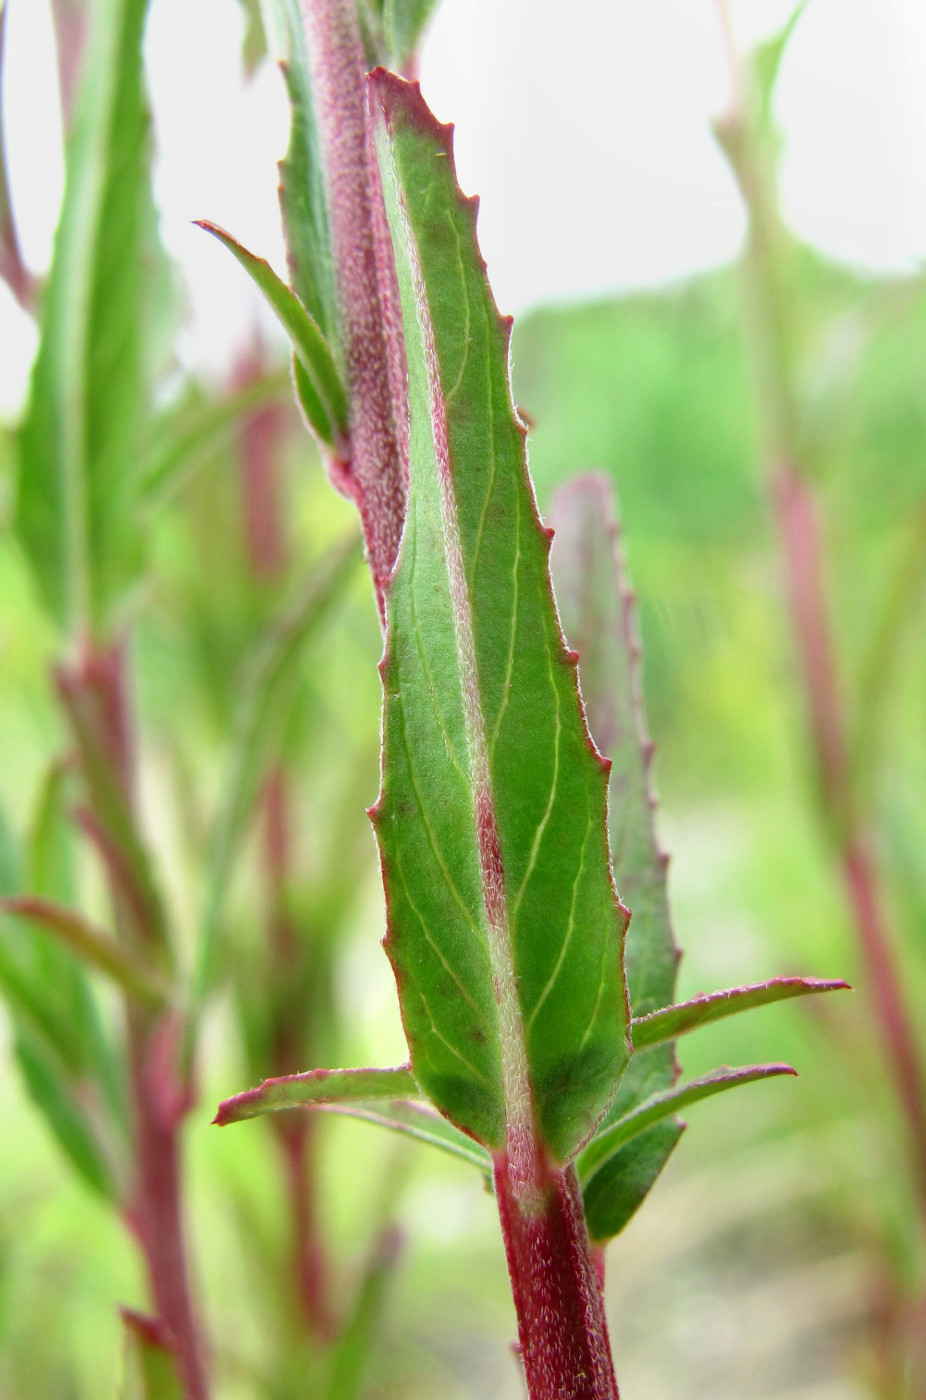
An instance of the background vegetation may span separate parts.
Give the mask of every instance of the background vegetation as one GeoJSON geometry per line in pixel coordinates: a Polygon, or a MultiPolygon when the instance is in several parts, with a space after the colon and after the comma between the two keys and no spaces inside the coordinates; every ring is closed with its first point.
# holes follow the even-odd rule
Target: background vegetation
{"type": "MultiPolygon", "coordinates": [[[[608,1253],[611,1331],[626,1400],[901,1398],[908,1395],[902,1338],[923,1306],[923,1247],[904,1139],[832,850],[818,818],[814,775],[765,484],[738,269],[729,268],[663,291],[530,315],[514,331],[514,394],[532,423],[531,460],[541,506],[576,469],[604,469],[619,489],[629,568],[639,595],[649,721],[657,745],[661,840],[672,856],[671,891],[681,947],[680,995],[787,972],[850,978],[857,993],[778,1007],[713,1027],[682,1046],[685,1069],[788,1057],[802,1075],[702,1106],[646,1208],[608,1253]]],[[[298,1024],[296,1065],[401,1061],[405,1054],[388,968],[378,944],[383,922],[373,844],[363,812],[377,791],[380,634],[359,555],[321,619],[295,641],[277,686],[260,681],[267,640],[305,613],[300,600],[354,527],[350,508],[332,494],[294,410],[278,349],[256,343],[227,394],[256,385],[261,401],[223,433],[207,432],[215,389],[180,376],[170,345],[184,312],[162,254],[156,254],[160,323],[153,334],[157,408],[144,445],[167,485],[138,526],[146,563],[118,604],[131,626],[145,829],[166,895],[181,965],[194,968],[216,882],[222,898],[218,969],[201,1026],[197,1104],[187,1123],[193,1255],[223,1398],[303,1395],[312,1352],[288,1280],[291,1223],[283,1160],[265,1121],[220,1132],[208,1124],[218,1100],[265,1073],[280,1025],[298,1024]],[[266,855],[267,785],[285,772],[291,843],[287,867],[275,882],[266,855]],[[252,764],[231,853],[222,863],[221,827],[236,761],[252,764]],[[294,932],[298,975],[267,958],[268,939],[281,920],[294,932]]],[[[922,645],[926,575],[926,292],[920,279],[866,279],[789,243],[787,261],[802,439],[824,526],[826,582],[858,765],[915,1025],[924,1024],[926,941],[926,650],[922,645]]],[[[332,1307],[356,1322],[329,1385],[332,1396],[505,1397],[518,1394],[505,1266],[490,1204],[465,1168],[333,1115],[320,1118],[314,1152],[332,1307]]],[[[116,1304],[145,1305],[139,1261],[119,1222],[55,1140],[38,1076],[26,1082],[15,1014],[4,1027],[0,1149],[0,1393],[12,1400],[110,1395],[116,1387],[124,1345],[116,1304]]],[[[100,869],[48,805],[69,742],[48,676],[59,649],[12,522],[17,488],[15,423],[0,436],[4,525],[0,538],[0,804],[5,820],[0,877],[12,889],[18,865],[51,868],[92,914],[106,907],[100,869]]],[[[25,928],[4,920],[5,957],[21,957],[25,928]]],[[[118,1017],[109,987],[94,984],[106,1025],[118,1017]]]]}

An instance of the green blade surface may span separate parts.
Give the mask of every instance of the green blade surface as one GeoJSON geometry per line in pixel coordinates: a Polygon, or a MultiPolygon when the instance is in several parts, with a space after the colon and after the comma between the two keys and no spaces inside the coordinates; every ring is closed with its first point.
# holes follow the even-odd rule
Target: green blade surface
{"type": "MultiPolygon", "coordinates": [[[[550,512],[555,532],[551,561],[557,600],[566,635],[579,654],[580,683],[591,733],[612,764],[609,783],[609,834],[614,872],[620,897],[632,912],[625,947],[625,963],[631,1006],[636,1017],[673,1002],[678,954],[672,931],[666,888],[666,858],[658,846],[650,771],[653,750],[645,725],[639,643],[636,634],[633,598],[624,573],[611,485],[603,476],[589,475],[577,478],[558,491],[550,512]]],[[[646,1052],[637,1046],[604,1123],[621,1117],[650,1096],[672,1087],[679,1073],[673,1046],[667,1043],[646,1052]]],[[[621,1165],[613,1171],[614,1190],[620,1195],[607,1210],[607,1219],[628,1222],[632,1193],[658,1177],[657,1153],[661,1144],[667,1161],[681,1130],[650,1135],[627,1145],[621,1165]]],[[[597,1199],[603,1203],[606,1188],[601,1180],[596,1187],[597,1199]]]]}
{"type": "Polygon", "coordinates": [[[275,43],[288,92],[291,113],[289,146],[280,167],[280,204],[287,245],[291,284],[297,296],[318,324],[340,362],[331,241],[318,130],[313,104],[311,72],[299,0],[271,0],[270,9],[276,26],[275,43]]]}
{"type": "Polygon", "coordinates": [[[783,1075],[796,1076],[796,1070],[782,1062],[731,1069],[725,1067],[654,1096],[623,1117],[603,1128],[582,1154],[579,1164],[580,1181],[586,1184],[614,1153],[655,1124],[671,1117],[686,1106],[742,1085],[783,1075]]]}
{"type": "Polygon", "coordinates": [[[782,977],[765,982],[700,995],[684,1003],[669,1006],[633,1021],[632,1032],[635,1052],[667,1042],[707,1024],[747,1010],[794,998],[850,988],[846,981],[796,977],[786,978],[782,977]]]}
{"type": "Polygon", "coordinates": [[[395,972],[415,1078],[441,1112],[493,1152],[536,1132],[552,1156],[562,1162],[574,1155],[607,1108],[627,1060],[627,1008],[621,957],[626,914],[615,897],[605,831],[607,767],[590,742],[578,697],[575,658],[564,646],[548,578],[549,535],[540,524],[526,467],[524,429],[513,410],[508,375],[509,323],[497,313],[475,237],[475,202],[462,199],[456,184],[448,130],[435,123],[416,88],[378,70],[370,79],[375,140],[398,271],[408,363],[411,424],[409,505],[400,554],[387,597],[387,643],[381,668],[384,690],[382,790],[373,813],[388,903],[387,950],[395,972]]]}
{"type": "Polygon", "coordinates": [[[318,1107],[358,1100],[382,1098],[417,1097],[418,1091],[414,1078],[407,1066],[384,1069],[319,1069],[300,1074],[272,1078],[223,1102],[214,1121],[220,1126],[277,1111],[295,1108],[318,1107]]]}
{"type": "Polygon", "coordinates": [[[283,282],[266,261],[247,250],[230,234],[210,221],[197,220],[198,226],[215,236],[232,254],[261,291],[289,337],[302,372],[298,379],[299,398],[310,424],[322,443],[343,451],[348,417],[346,396],[328,344],[317,323],[293,291],[283,282]]]}
{"type": "Polygon", "coordinates": [[[42,305],[40,346],[32,378],[29,406],[20,434],[20,468],[16,524],[45,605],[63,628],[96,627],[132,575],[138,559],[138,532],[132,528],[137,463],[145,431],[149,391],[148,326],[153,307],[152,285],[160,268],[148,176],[150,124],[143,86],[141,43],[148,0],[97,0],[92,9],[88,53],[75,124],[67,149],[65,196],[50,275],[42,305]]]}

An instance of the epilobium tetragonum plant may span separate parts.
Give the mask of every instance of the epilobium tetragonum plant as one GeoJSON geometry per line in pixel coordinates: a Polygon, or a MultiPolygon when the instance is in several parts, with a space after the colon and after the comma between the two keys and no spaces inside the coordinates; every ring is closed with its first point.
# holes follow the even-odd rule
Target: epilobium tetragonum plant
{"type": "Polygon", "coordinates": [[[616,1397],[596,1247],[621,1230],[645,1195],[682,1132],[676,1113],[687,1104],[744,1082],[792,1071],[780,1063],[727,1070],[678,1087],[673,1042],[683,1033],[742,1008],[842,985],[792,978],[672,1004],[676,958],[665,899],[665,862],[655,844],[630,605],[620,578],[606,495],[596,479],[577,484],[559,499],[562,618],[554,601],[549,566],[551,532],[540,523],[526,466],[525,432],[512,403],[508,374],[509,320],[498,316],[475,238],[476,204],[457,189],[449,130],[435,122],[416,87],[380,68],[366,77],[359,19],[350,0],[308,0],[305,37],[284,0],[294,124],[282,189],[294,290],[218,231],[264,287],[293,339],[296,390],[337,485],[357,500],[385,631],[381,793],[372,811],[387,903],[386,950],[393,967],[411,1059],[396,1069],[323,1070],[272,1080],[221,1105],[221,1124],[279,1109],[336,1107],[430,1141],[473,1162],[493,1184],[505,1246],[531,1400],[616,1397]],[[588,725],[616,762],[601,756],[588,725]],[[580,651],[568,650],[560,621],[580,651]]]}

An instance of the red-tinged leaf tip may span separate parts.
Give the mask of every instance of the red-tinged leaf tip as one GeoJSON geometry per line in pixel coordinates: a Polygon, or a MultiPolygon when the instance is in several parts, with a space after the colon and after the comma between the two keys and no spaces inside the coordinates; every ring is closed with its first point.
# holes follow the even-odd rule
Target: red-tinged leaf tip
{"type": "Polygon", "coordinates": [[[177,1351],[168,1330],[159,1319],[126,1306],[120,1306],[119,1312],[124,1325],[138,1336],[146,1345],[173,1355],[177,1351]]]}

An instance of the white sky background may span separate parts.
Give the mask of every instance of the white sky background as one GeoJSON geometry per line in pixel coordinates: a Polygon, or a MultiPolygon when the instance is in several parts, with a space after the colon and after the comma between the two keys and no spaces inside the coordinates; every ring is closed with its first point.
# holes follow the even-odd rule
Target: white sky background
{"type": "MultiPolygon", "coordinates": [[[[710,119],[725,107],[728,78],[713,0],[454,0],[444,0],[422,57],[423,91],[441,120],[455,120],[458,169],[464,190],[481,194],[480,238],[500,307],[517,313],[531,306],[671,281],[735,257],[745,227],[740,201],[710,133],[710,119]]],[[[913,271],[926,257],[926,5],[923,0],[811,0],[786,56],[777,99],[786,142],[782,189],[786,216],[799,233],[829,253],[863,267],[887,271],[913,271]]],[[[284,259],[276,202],[276,162],[286,146],[287,114],[281,79],[269,63],[246,85],[240,71],[241,18],[235,0],[153,0],[146,48],[159,145],[156,185],[164,242],[185,272],[190,310],[178,349],[183,363],[217,377],[227,372],[262,312],[242,271],[216,242],[189,224],[194,217],[212,217],[281,268],[284,259]]],[[[63,178],[48,0],[8,0],[6,118],[14,199],[28,263],[41,272],[49,260],[63,178]]],[[[0,286],[0,414],[15,412],[25,392],[36,333],[0,286]]],[[[788,15],[792,0],[732,0],[739,36],[744,46],[775,29],[788,15]]]]}

